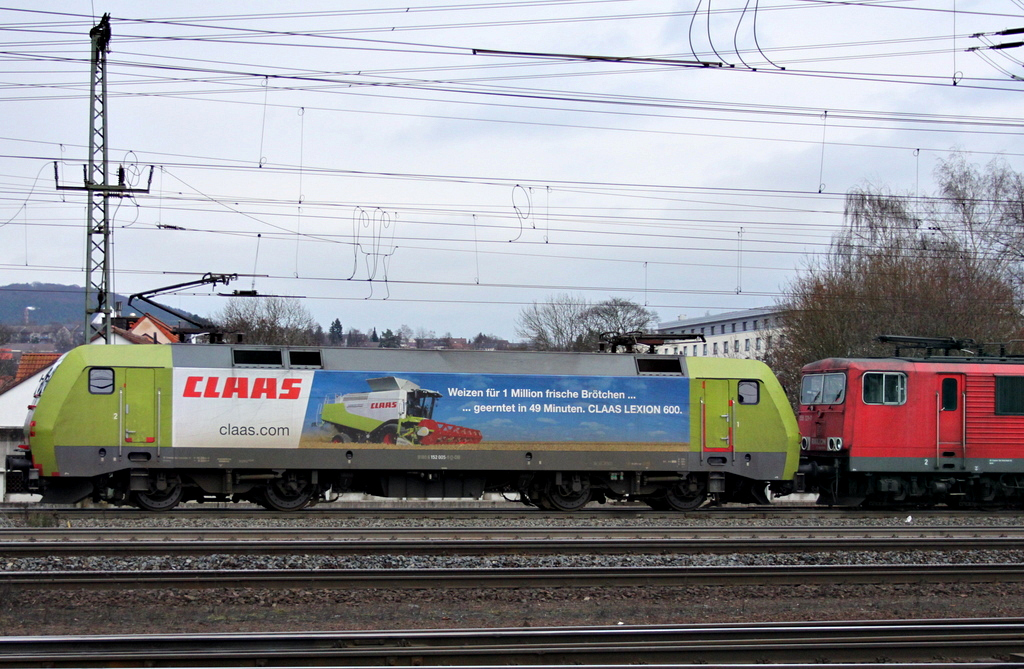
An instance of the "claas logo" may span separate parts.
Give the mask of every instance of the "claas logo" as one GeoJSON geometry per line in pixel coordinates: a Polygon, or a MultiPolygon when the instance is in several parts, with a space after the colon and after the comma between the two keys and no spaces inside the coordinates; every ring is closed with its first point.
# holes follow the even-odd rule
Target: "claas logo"
{"type": "Polygon", "coordinates": [[[370,405],[370,409],[382,409],[397,408],[399,402],[395,401],[388,401],[384,402],[372,402],[370,405]]]}
{"type": "Polygon", "coordinates": [[[190,398],[227,398],[250,399],[298,399],[301,394],[301,379],[280,379],[272,377],[215,377],[189,376],[186,380],[182,396],[190,398]]]}

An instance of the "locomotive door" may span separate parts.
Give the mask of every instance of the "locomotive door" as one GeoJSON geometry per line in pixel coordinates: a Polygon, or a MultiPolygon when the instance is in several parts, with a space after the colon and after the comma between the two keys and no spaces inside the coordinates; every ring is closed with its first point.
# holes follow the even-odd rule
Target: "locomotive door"
{"type": "Polygon", "coordinates": [[[965,467],[966,447],[966,418],[964,377],[960,374],[938,374],[937,378],[936,399],[936,446],[935,469],[944,470],[961,469],[965,467]]]}
{"type": "Polygon", "coordinates": [[[155,387],[155,370],[151,368],[125,368],[122,390],[123,443],[127,444],[159,447],[159,421],[158,394],[155,387]]]}
{"type": "Polygon", "coordinates": [[[704,379],[702,383],[702,393],[700,403],[701,417],[701,448],[703,453],[730,453],[733,449],[734,424],[735,420],[734,381],[723,379],[704,379]]]}

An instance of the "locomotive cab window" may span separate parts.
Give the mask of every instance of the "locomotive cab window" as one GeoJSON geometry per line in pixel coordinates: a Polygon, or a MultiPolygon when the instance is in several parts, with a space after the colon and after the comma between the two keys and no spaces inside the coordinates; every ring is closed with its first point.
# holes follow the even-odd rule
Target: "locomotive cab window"
{"type": "Polygon", "coordinates": [[[33,396],[35,398],[39,398],[48,383],[54,372],[63,361],[68,354],[64,354],[46,371],[41,378],[33,396]]]}
{"type": "Polygon", "coordinates": [[[903,405],[906,401],[906,374],[898,372],[870,372],[863,375],[863,400],[865,404],[888,405],[903,405]]]}
{"type": "Polygon", "coordinates": [[[1024,415],[1024,377],[1016,376],[1011,377],[995,376],[996,406],[995,411],[996,415],[1024,415]]]}
{"type": "Polygon", "coordinates": [[[88,386],[90,394],[113,394],[115,383],[114,370],[110,368],[89,368],[88,386]]]}
{"type": "Polygon", "coordinates": [[[737,385],[738,399],[739,404],[744,405],[755,405],[759,403],[759,383],[755,380],[740,380],[737,385]]]}
{"type": "Polygon", "coordinates": [[[846,375],[842,373],[827,373],[825,374],[809,374],[804,376],[802,382],[800,403],[804,405],[825,404],[842,404],[845,398],[846,375]]]}
{"type": "Polygon", "coordinates": [[[943,378],[941,384],[941,411],[956,411],[958,407],[958,383],[956,378],[943,378]]]}

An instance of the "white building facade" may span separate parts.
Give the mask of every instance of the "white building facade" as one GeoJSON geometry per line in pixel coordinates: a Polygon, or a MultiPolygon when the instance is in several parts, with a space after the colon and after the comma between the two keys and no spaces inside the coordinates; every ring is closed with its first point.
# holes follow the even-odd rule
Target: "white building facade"
{"type": "Polygon", "coordinates": [[[772,306],[685,319],[659,324],[657,332],[664,335],[679,334],[703,334],[706,342],[670,342],[658,347],[658,353],[674,355],[703,356],[760,359],[776,334],[779,324],[780,312],[772,306]]]}

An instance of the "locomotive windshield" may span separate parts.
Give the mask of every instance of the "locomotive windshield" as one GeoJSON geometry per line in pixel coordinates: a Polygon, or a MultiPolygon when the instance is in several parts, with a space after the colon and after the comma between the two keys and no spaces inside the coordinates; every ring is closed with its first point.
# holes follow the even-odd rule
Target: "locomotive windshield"
{"type": "Polygon", "coordinates": [[[809,374],[804,376],[802,382],[800,403],[804,405],[823,404],[839,404],[843,402],[845,397],[846,378],[844,373],[826,373],[824,374],[809,374]]]}
{"type": "Polygon", "coordinates": [[[41,378],[37,387],[34,393],[34,398],[38,398],[42,395],[43,391],[48,383],[54,372],[65,358],[68,354],[64,354],[49,368],[41,378]]]}

